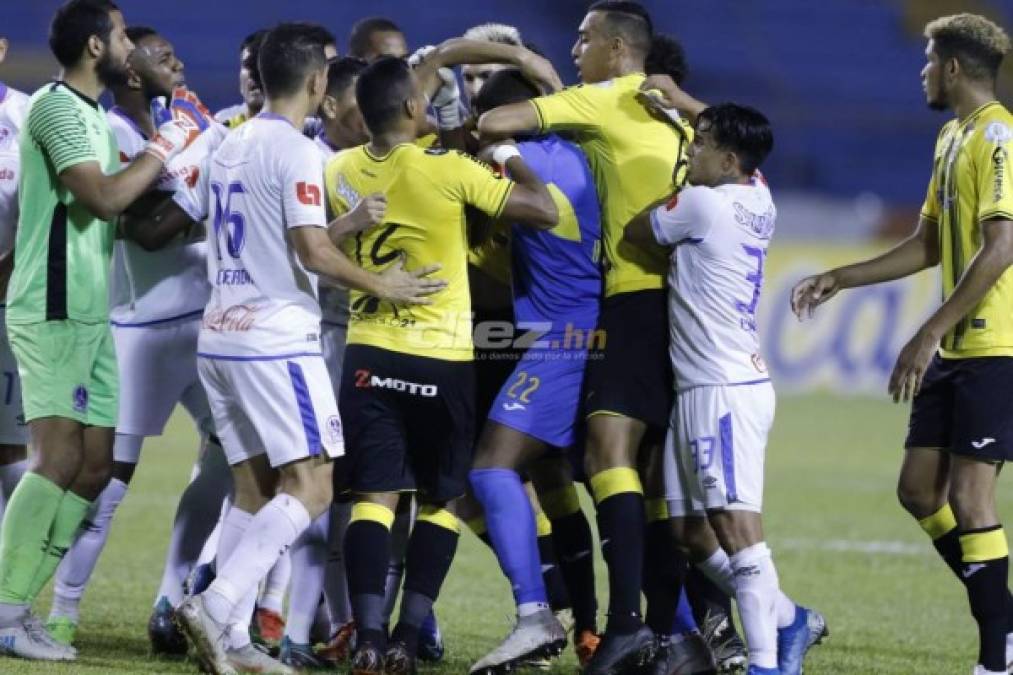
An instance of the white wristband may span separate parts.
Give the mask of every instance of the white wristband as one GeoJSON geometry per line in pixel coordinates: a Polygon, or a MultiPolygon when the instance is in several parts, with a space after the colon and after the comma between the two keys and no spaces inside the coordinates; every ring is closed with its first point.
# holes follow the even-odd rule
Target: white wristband
{"type": "Polygon", "coordinates": [[[492,155],[494,162],[503,167],[509,159],[515,157],[519,157],[522,155],[515,145],[498,145],[492,155]]]}

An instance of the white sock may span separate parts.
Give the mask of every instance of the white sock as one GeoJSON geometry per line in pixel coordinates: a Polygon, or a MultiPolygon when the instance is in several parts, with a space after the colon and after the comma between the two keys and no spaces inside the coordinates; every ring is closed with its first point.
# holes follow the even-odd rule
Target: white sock
{"type": "MultiPolygon", "coordinates": [[[[252,521],[254,515],[235,507],[231,507],[220,524],[217,555],[219,572],[231,557],[252,521]]],[[[232,612],[235,601],[218,594],[213,594],[206,591],[203,595],[206,607],[215,619],[221,623],[225,623],[232,612]]]]}
{"type": "Polygon", "coordinates": [[[734,597],[735,591],[734,573],[727,553],[720,546],[713,554],[703,561],[696,563],[697,568],[723,592],[730,597],[734,597]]]}
{"type": "Polygon", "coordinates": [[[343,548],[344,535],[349,524],[352,502],[333,503],[331,509],[329,541],[329,551],[324,582],[324,593],[330,618],[332,634],[352,619],[348,591],[343,548]]]}
{"type": "Polygon", "coordinates": [[[404,560],[415,514],[414,505],[411,508],[397,512],[391,530],[391,556],[388,569],[385,591],[385,602],[384,617],[385,623],[389,623],[398,595],[404,570],[404,560]]]}
{"type": "Polygon", "coordinates": [[[330,512],[326,511],[313,521],[294,543],[290,552],[292,569],[291,588],[285,633],[294,643],[309,644],[311,629],[317,614],[323,589],[325,572],[328,556],[328,534],[330,527],[330,512]]]}
{"type": "Polygon", "coordinates": [[[2,497],[4,502],[8,501],[11,495],[27,468],[27,459],[23,459],[9,464],[0,465],[0,497],[2,497]]]}
{"type": "Polygon", "coordinates": [[[54,581],[54,597],[50,615],[68,618],[76,623],[79,617],[78,608],[86,587],[108,538],[112,518],[128,488],[127,484],[113,477],[91,506],[70,548],[60,563],[54,581]]]}
{"type": "Polygon", "coordinates": [[[255,515],[231,556],[220,562],[217,576],[206,593],[205,607],[213,619],[223,623],[227,620],[232,610],[249,590],[253,589],[310,523],[310,517],[304,505],[297,498],[285,493],[279,493],[255,515]]]}
{"type": "Polygon", "coordinates": [[[539,602],[526,602],[524,603],[520,603],[517,607],[517,613],[519,618],[530,616],[544,610],[549,609],[549,605],[547,603],[539,602]]]}
{"type": "Polygon", "coordinates": [[[223,504],[217,521],[206,541],[196,564],[201,565],[209,564],[214,561],[218,556],[219,543],[222,526],[227,515],[232,506],[232,498],[230,494],[223,504]]]}
{"type": "Polygon", "coordinates": [[[285,551],[278,559],[272,567],[265,578],[257,601],[258,608],[267,609],[282,615],[285,595],[290,583],[292,566],[289,552],[285,551]]]}
{"type": "Polygon", "coordinates": [[[209,513],[219,512],[222,504],[230,491],[232,482],[231,472],[221,447],[213,443],[202,441],[203,449],[199,460],[195,465],[191,481],[181,495],[177,507],[165,561],[161,583],[155,599],[156,604],[161,597],[166,597],[174,608],[183,601],[183,584],[196,564],[206,542],[217,524],[216,520],[208,517],[209,513]]]}
{"type": "Polygon", "coordinates": [[[744,549],[729,558],[735,574],[736,599],[748,647],[750,665],[766,668],[777,668],[777,632],[776,601],[778,590],[778,580],[769,549],[763,541],[744,549]]]}
{"type": "Polygon", "coordinates": [[[240,649],[251,643],[250,632],[250,626],[252,621],[257,599],[257,589],[254,585],[234,607],[229,619],[228,638],[230,648],[236,650],[240,649]]]}

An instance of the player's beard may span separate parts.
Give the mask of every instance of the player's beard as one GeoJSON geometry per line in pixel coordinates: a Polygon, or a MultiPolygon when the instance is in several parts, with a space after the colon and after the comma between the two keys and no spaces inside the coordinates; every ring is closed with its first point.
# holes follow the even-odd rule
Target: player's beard
{"type": "Polygon", "coordinates": [[[118,64],[114,63],[111,57],[111,52],[107,49],[96,65],[96,73],[100,81],[105,87],[110,88],[116,86],[125,86],[128,79],[128,72],[126,63],[118,64]]]}
{"type": "Polygon", "coordinates": [[[948,98],[945,92],[941,81],[937,83],[934,91],[929,91],[928,93],[927,104],[930,109],[936,111],[946,111],[949,107],[948,98]]]}

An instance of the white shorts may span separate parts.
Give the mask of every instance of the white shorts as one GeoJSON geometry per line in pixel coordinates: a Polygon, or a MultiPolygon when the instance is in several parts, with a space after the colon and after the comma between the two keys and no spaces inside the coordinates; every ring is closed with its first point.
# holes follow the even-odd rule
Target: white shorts
{"type": "MultiPolygon", "coordinates": [[[[209,406],[197,373],[197,340],[201,318],[144,326],[112,326],[119,371],[119,403],[117,433],[146,437],[161,435],[177,403],[181,403],[192,417],[201,433],[212,434],[214,429],[209,406]]],[[[136,459],[115,457],[116,461],[124,461],[136,463],[136,459]]]]}
{"type": "Polygon", "coordinates": [[[25,422],[22,404],[20,379],[15,358],[11,350],[7,336],[4,305],[0,305],[0,371],[2,371],[2,381],[0,381],[0,444],[11,445],[27,445],[28,439],[27,427],[25,422]]]}
{"type": "Polygon", "coordinates": [[[323,453],[332,458],[345,454],[342,427],[325,362],[322,356],[300,356],[295,358],[251,357],[199,357],[198,362],[199,375],[207,393],[217,431],[230,465],[234,465],[266,452],[272,468],[323,453]]]}
{"type": "Polygon", "coordinates": [[[342,368],[347,338],[347,327],[329,322],[321,322],[321,347],[332,385],[336,399],[339,394],[342,368]]]}
{"type": "Polygon", "coordinates": [[[702,515],[708,510],[740,510],[761,512],[762,502],[765,450],[768,434],[774,420],[775,396],[771,382],[737,386],[700,386],[680,392],[673,410],[665,445],[664,460],[666,494],[670,516],[702,515]]]}

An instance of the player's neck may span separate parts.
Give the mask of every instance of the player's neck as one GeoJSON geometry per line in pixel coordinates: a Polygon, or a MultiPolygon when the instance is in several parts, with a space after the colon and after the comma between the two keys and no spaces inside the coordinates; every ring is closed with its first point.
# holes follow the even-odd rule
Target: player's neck
{"type": "Polygon", "coordinates": [[[136,124],[143,134],[149,138],[154,136],[156,129],[151,113],[151,102],[144,97],[139,91],[114,92],[114,102],[123,114],[136,124]]]}
{"type": "Polygon", "coordinates": [[[416,137],[414,127],[410,127],[406,126],[392,130],[373,136],[369,144],[369,149],[374,155],[383,156],[387,154],[395,147],[402,144],[414,142],[416,137]]]}
{"type": "Polygon", "coordinates": [[[285,118],[297,129],[302,129],[305,121],[307,106],[304,101],[294,98],[281,98],[279,99],[268,99],[260,112],[267,113],[285,118]]]}
{"type": "Polygon", "coordinates": [[[104,89],[93,64],[86,61],[72,67],[63,69],[60,74],[59,79],[77,91],[93,100],[97,101],[104,89]]]}
{"type": "Polygon", "coordinates": [[[988,103],[996,100],[994,88],[990,87],[968,85],[960,90],[954,98],[952,108],[958,119],[962,121],[977,110],[988,103]]]}
{"type": "Polygon", "coordinates": [[[645,65],[642,59],[625,58],[620,60],[610,75],[609,79],[613,79],[636,73],[643,73],[645,70],[645,65]]]}

